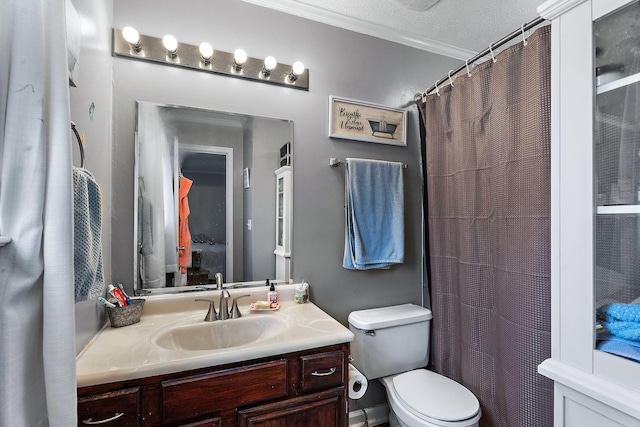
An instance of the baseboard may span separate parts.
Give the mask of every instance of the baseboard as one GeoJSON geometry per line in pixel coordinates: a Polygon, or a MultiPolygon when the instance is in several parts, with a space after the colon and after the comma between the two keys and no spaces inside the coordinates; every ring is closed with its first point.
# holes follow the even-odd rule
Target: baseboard
{"type": "MultiPolygon", "coordinates": [[[[389,409],[387,404],[383,404],[372,407],[365,408],[369,427],[380,425],[388,422],[388,417],[389,409]]],[[[349,412],[349,427],[365,427],[365,417],[361,409],[357,409],[357,405],[352,405],[351,409],[355,409],[349,412]]]]}

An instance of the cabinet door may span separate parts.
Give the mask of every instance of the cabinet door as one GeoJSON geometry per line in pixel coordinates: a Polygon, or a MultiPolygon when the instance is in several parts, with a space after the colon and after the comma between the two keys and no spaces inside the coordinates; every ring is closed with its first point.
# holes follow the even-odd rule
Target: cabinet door
{"type": "Polygon", "coordinates": [[[205,420],[199,421],[186,424],[181,424],[180,427],[222,427],[222,418],[220,417],[214,417],[216,418],[212,418],[205,420]]]}
{"type": "Polygon", "coordinates": [[[238,427],[316,427],[320,426],[324,427],[339,426],[346,427],[346,416],[345,389],[342,387],[328,392],[318,393],[277,403],[259,406],[238,412],[238,427]]]}
{"type": "MultiPolygon", "coordinates": [[[[640,314],[640,52],[638,44],[640,33],[637,29],[640,25],[640,4],[634,2],[599,19],[594,22],[596,90],[594,148],[596,214],[594,247],[595,251],[594,300],[596,315],[596,348],[601,351],[640,362],[640,323],[637,318],[640,314]]],[[[612,364],[597,351],[594,355],[595,372],[598,373],[599,361],[604,361],[607,368],[624,381],[629,375],[631,368],[616,361],[612,364]]]]}

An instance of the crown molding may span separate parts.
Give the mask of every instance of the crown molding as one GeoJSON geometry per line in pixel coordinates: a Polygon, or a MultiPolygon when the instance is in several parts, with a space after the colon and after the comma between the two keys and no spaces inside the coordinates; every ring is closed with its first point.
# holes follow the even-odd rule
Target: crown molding
{"type": "Polygon", "coordinates": [[[582,3],[587,0],[548,0],[537,8],[537,13],[542,17],[548,20],[551,20],[565,13],[571,9],[582,3]]]}
{"type": "Polygon", "coordinates": [[[406,31],[394,29],[371,23],[362,20],[312,6],[293,0],[242,0],[248,3],[269,8],[310,20],[394,42],[422,50],[461,60],[465,60],[474,56],[475,52],[414,34],[406,31]]]}

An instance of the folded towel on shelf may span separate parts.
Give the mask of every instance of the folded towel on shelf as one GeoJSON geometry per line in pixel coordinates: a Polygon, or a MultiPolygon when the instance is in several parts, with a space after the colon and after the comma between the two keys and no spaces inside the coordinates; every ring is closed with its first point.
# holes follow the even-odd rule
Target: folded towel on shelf
{"type": "Polygon", "coordinates": [[[612,334],[618,337],[635,341],[640,341],[640,304],[629,304],[615,303],[603,306],[598,311],[598,315],[601,320],[601,325],[612,334]]]}
{"type": "Polygon", "coordinates": [[[388,268],[394,264],[402,263],[404,258],[404,208],[402,163],[395,162],[347,158],[345,169],[346,213],[345,223],[345,245],[343,267],[352,270],[362,270],[388,268]]]}
{"type": "Polygon", "coordinates": [[[611,334],[609,331],[602,331],[598,333],[596,347],[598,350],[624,357],[635,361],[640,362],[640,342],[621,338],[611,334]]]}
{"type": "Polygon", "coordinates": [[[101,192],[96,180],[88,170],[74,167],[73,172],[74,208],[74,266],[75,298],[76,302],[101,296],[104,291],[104,279],[101,234],[101,192]]]}

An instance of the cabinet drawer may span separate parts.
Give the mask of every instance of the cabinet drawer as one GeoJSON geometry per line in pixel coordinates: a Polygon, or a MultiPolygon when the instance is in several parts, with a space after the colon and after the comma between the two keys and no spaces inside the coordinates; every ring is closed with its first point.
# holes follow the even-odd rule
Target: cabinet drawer
{"type": "Polygon", "coordinates": [[[342,385],[344,381],[343,375],[344,355],[343,351],[336,351],[332,352],[322,353],[300,357],[302,369],[301,380],[301,389],[304,391],[314,390],[342,385]]]}
{"type": "Polygon", "coordinates": [[[287,360],[283,359],[276,361],[258,364],[175,380],[162,381],[162,418],[165,423],[187,419],[215,412],[268,400],[286,397],[288,393],[287,360]]]}
{"type": "Polygon", "coordinates": [[[86,427],[91,425],[112,426],[139,426],[140,396],[141,391],[140,387],[135,387],[127,389],[82,397],[78,399],[78,426],[86,427]]]}

